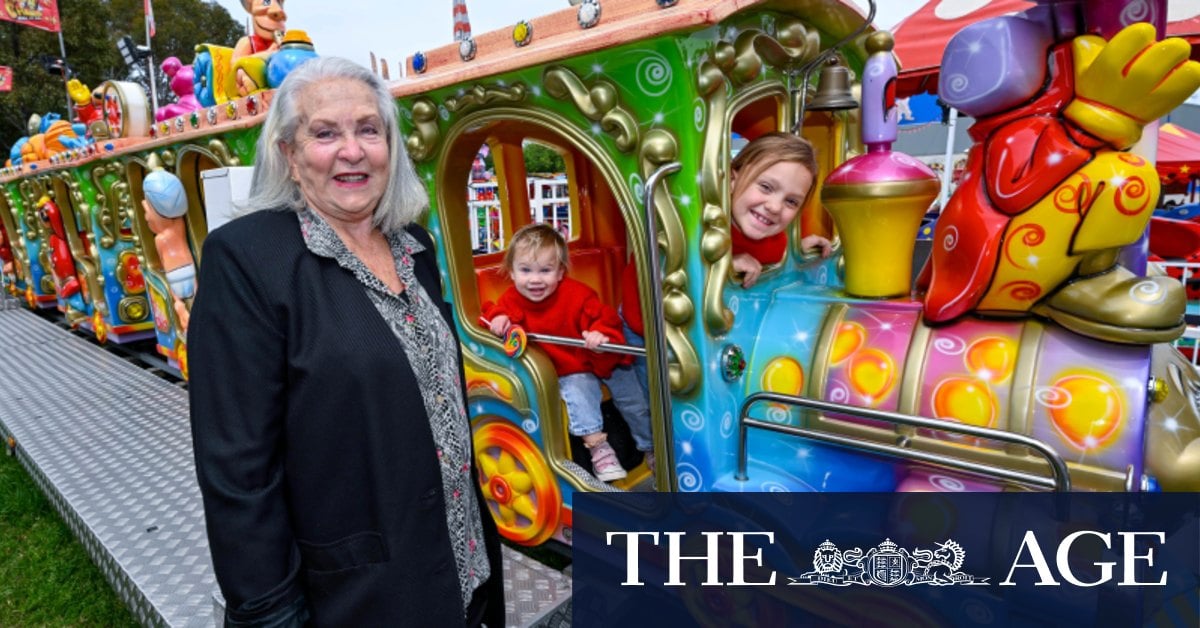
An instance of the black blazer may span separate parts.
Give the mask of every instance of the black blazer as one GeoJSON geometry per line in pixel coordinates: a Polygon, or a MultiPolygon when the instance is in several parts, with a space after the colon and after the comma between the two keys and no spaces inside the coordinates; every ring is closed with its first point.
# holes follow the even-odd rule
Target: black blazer
{"type": "MultiPolygon", "coordinates": [[[[417,383],[402,347],[355,277],[332,260],[312,254],[303,241],[295,214],[288,212],[258,212],[231,222],[207,236],[188,333],[191,417],[197,472],[216,577],[227,602],[227,625],[293,623],[306,604],[314,626],[462,625],[463,605],[446,525],[445,504],[433,437],[417,383]]],[[[499,541],[495,525],[476,485],[492,574],[479,593],[488,595],[487,625],[503,626],[504,610],[499,541]]],[[[432,240],[416,225],[407,228],[427,249],[415,257],[415,275],[455,331],[450,307],[443,300],[432,240]]]]}

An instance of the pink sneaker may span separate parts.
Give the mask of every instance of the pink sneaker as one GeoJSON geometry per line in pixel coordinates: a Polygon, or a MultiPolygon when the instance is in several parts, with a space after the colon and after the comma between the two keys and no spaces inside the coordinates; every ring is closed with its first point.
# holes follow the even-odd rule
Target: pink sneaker
{"type": "Polygon", "coordinates": [[[653,474],[656,470],[655,464],[656,462],[654,453],[652,451],[644,452],[644,462],[650,472],[653,474]]]}
{"type": "Polygon", "coordinates": [[[600,481],[607,482],[621,479],[626,477],[626,472],[618,461],[616,454],[609,443],[603,442],[591,448],[591,460],[593,468],[593,473],[600,481]]]}

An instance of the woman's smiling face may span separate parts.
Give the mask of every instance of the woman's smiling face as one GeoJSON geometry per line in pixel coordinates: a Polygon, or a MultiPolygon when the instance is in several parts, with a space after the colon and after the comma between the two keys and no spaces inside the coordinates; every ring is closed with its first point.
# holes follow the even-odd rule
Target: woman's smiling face
{"type": "Polygon", "coordinates": [[[338,79],[308,87],[300,100],[300,121],[293,143],[282,147],[288,160],[291,177],[298,183],[308,206],[325,217],[344,222],[353,222],[364,219],[370,220],[387,186],[389,174],[389,146],[384,123],[377,108],[374,93],[368,86],[352,79],[338,79]]]}

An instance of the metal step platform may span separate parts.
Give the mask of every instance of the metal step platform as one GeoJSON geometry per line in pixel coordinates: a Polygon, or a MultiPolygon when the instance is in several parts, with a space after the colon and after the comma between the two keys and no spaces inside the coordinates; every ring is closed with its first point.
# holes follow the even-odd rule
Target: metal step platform
{"type": "MultiPolygon", "coordinates": [[[[78,538],[120,598],[143,626],[210,627],[219,625],[219,596],[212,569],[192,451],[186,390],[68,332],[26,310],[9,298],[0,302],[0,437],[15,444],[15,454],[78,538]]],[[[570,577],[505,547],[504,566],[508,626],[570,626],[570,577]]]]}

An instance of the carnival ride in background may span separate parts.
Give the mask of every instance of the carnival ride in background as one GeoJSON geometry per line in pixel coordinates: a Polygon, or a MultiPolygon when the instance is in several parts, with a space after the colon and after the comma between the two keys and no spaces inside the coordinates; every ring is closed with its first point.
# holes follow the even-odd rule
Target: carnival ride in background
{"type": "MultiPolygon", "coordinates": [[[[580,6],[413,56],[405,78],[391,84],[410,156],[431,194],[428,227],[437,242],[445,289],[463,341],[470,409],[485,494],[504,535],[523,545],[570,537],[574,493],[642,487],[681,491],[1196,490],[1200,485],[1200,377],[1169,343],[1182,332],[1184,295],[1180,283],[1146,274],[1130,247],[1142,236],[1160,191],[1152,160],[1137,151],[1142,129],[1200,87],[1200,70],[1184,41],[1157,42],[1155,25],[1121,23],[1119,5],[1047,0],[1025,12],[968,28],[952,40],[941,70],[942,98],[978,118],[966,176],[937,223],[931,264],[914,294],[909,271],[920,220],[939,187],[928,167],[889,148],[896,131],[894,44],[889,34],[872,30],[855,8],[835,0],[605,0],[580,6]],[[496,165],[500,241],[532,219],[522,149],[529,141],[554,148],[567,164],[571,273],[617,305],[623,267],[632,260],[643,305],[658,474],[640,465],[616,487],[598,483],[572,450],[552,366],[535,344],[516,358],[475,324],[482,304],[505,289],[498,252],[478,245],[468,184],[475,158],[486,144],[496,165]],[[791,232],[792,250],[750,290],[731,280],[728,167],[732,134],[750,138],[775,130],[796,131],[815,143],[825,173],[791,232]],[[802,232],[837,238],[837,253],[827,260],[805,258],[797,248],[802,232]],[[861,105],[833,88],[848,83],[847,66],[862,79],[861,105]]],[[[112,81],[97,89],[93,143],[0,169],[0,217],[13,257],[4,283],[32,307],[58,307],[80,326],[116,342],[151,332],[161,353],[186,368],[185,299],[176,294],[147,212],[159,207],[144,183],[159,171],[177,178],[187,245],[197,266],[216,202],[201,173],[252,163],[260,125],[271,100],[272,66],[314,55],[311,43],[277,19],[260,44],[279,47],[246,68],[233,66],[234,50],[202,43],[192,64],[198,107],[155,122],[142,92],[112,81]]]]}

